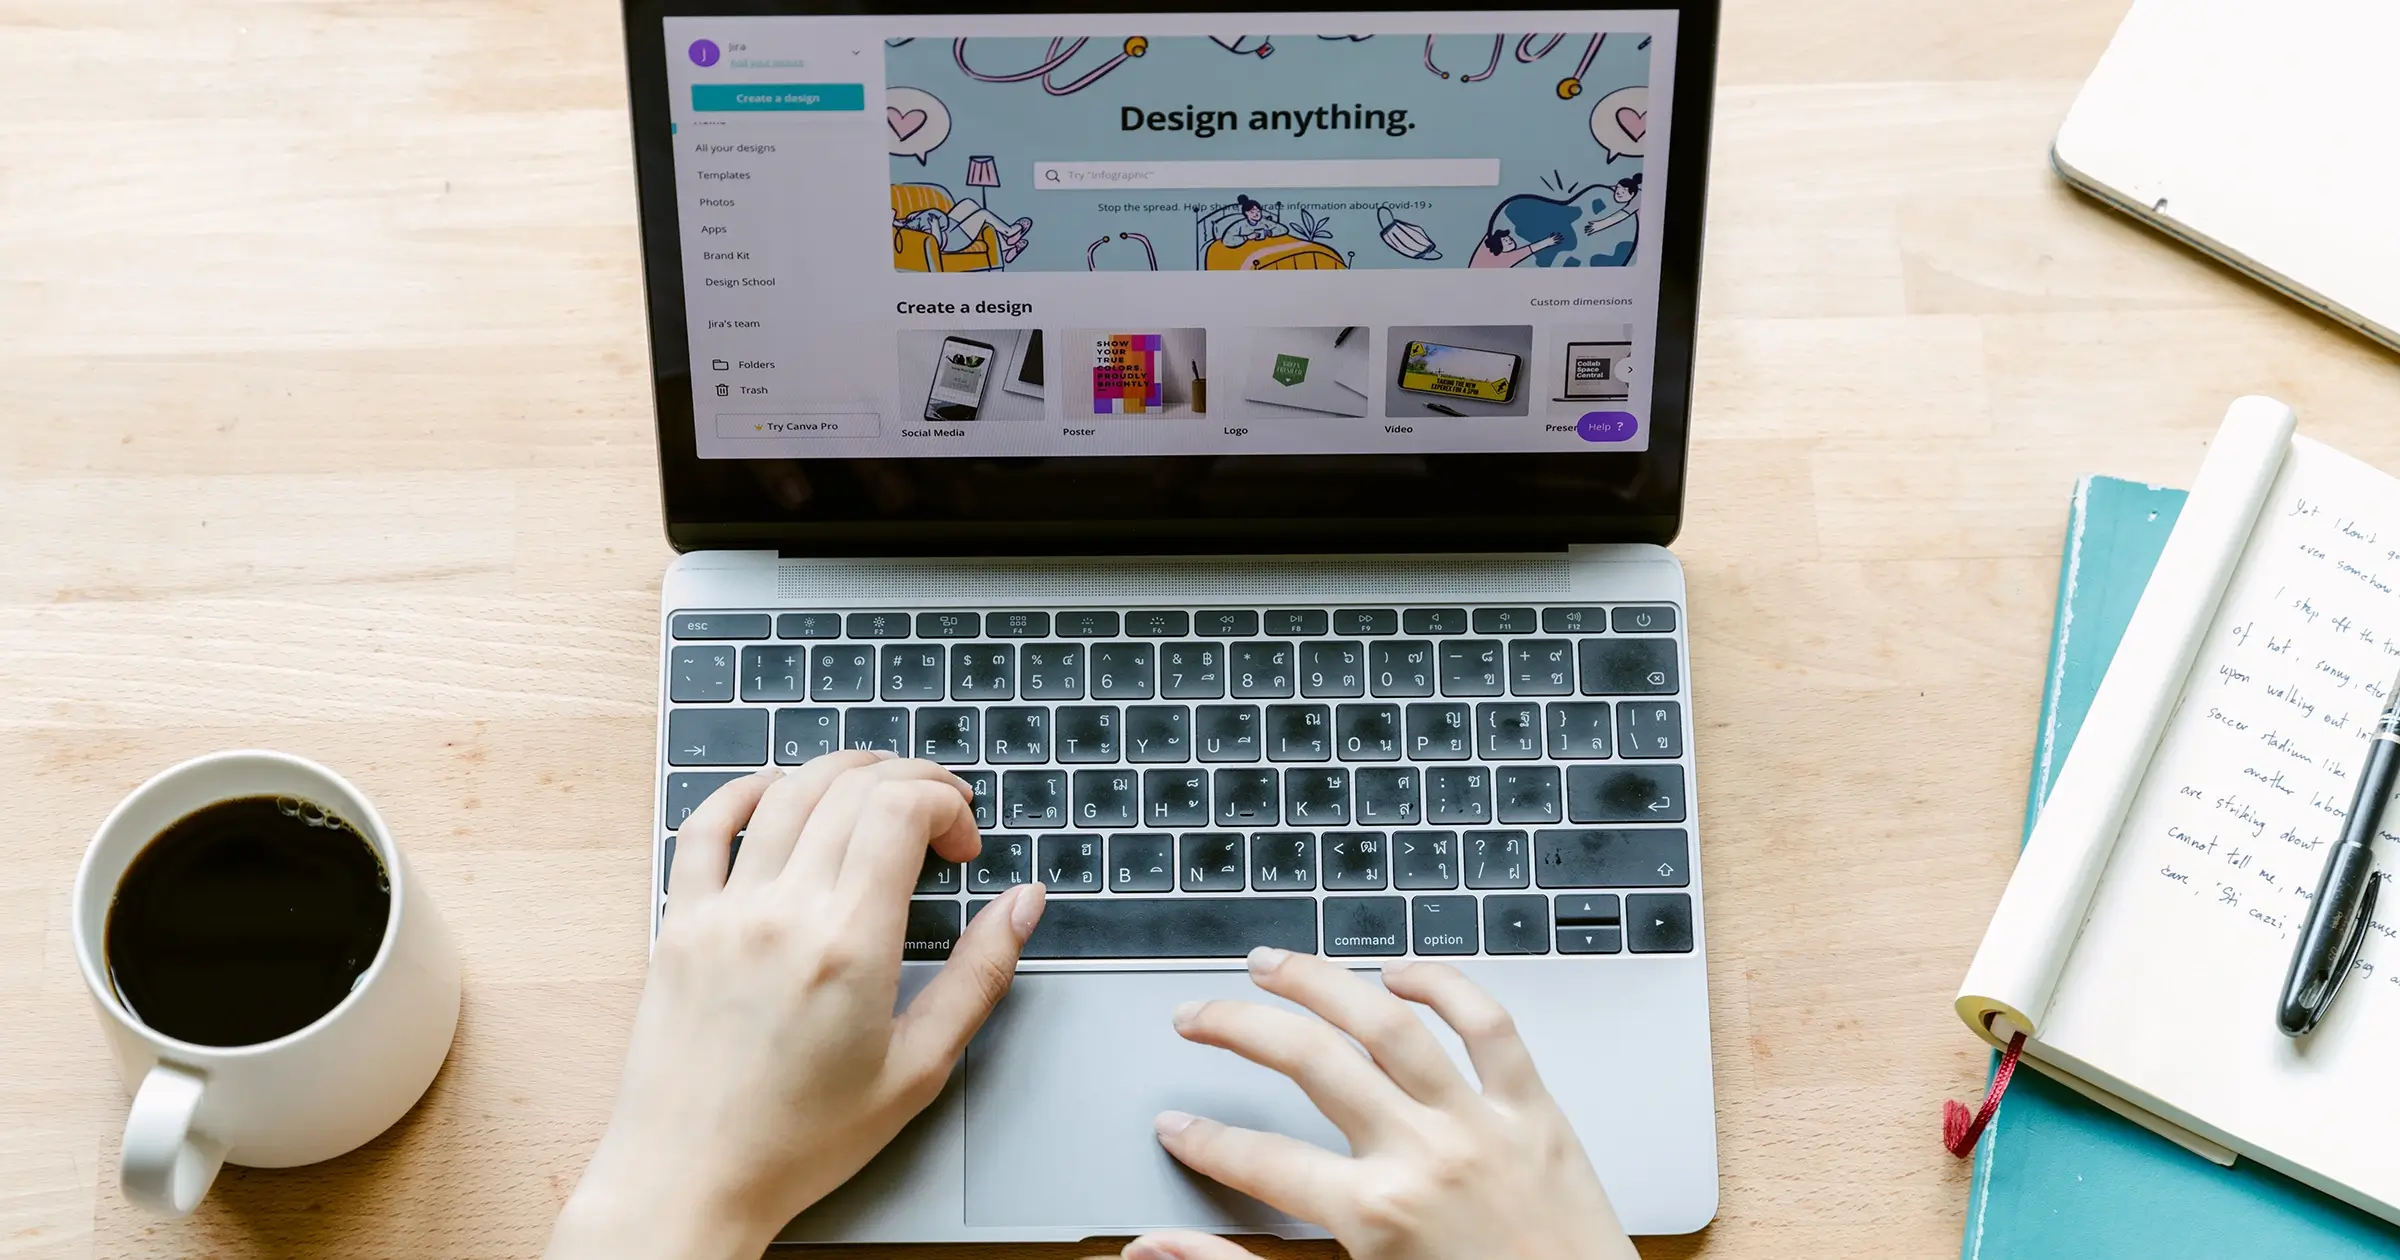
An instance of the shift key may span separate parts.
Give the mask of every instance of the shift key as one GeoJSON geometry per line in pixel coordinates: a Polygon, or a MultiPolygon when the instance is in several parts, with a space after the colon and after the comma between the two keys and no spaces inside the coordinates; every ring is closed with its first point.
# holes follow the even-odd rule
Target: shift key
{"type": "Polygon", "coordinates": [[[1635,830],[1543,829],[1534,832],[1536,882],[1540,888],[1552,889],[1640,887],[1684,887],[1690,884],[1689,832],[1676,828],[1635,830]]]}

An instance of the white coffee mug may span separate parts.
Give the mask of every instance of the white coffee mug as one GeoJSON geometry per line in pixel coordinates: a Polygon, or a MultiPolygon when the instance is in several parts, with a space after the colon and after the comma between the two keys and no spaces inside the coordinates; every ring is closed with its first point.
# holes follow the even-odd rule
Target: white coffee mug
{"type": "Polygon", "coordinates": [[[252,1167],[288,1167],[330,1159],[368,1142],[402,1117],[430,1086],[452,1043],[460,1005],[460,974],[455,942],[371,803],[348,782],[320,765],[295,756],[256,750],[220,752],[169,768],[135,790],[103,820],[84,857],[73,894],[72,927],[79,964],[132,1100],[119,1163],[125,1197],[157,1213],[178,1218],[192,1212],[225,1161],[252,1167]],[[129,865],[146,844],[178,820],[212,803],[254,796],[281,796],[313,802],[346,819],[373,845],[390,879],[390,909],[380,946],[369,968],[337,1006],[304,1028],[263,1043],[230,1047],[197,1045],[146,1027],[118,995],[108,969],[105,939],[109,908],[129,865]]]}

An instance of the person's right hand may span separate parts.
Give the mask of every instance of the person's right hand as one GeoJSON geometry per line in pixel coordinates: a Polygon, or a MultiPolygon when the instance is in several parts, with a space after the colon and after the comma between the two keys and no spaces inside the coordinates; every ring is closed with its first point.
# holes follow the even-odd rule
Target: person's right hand
{"type": "MultiPolygon", "coordinates": [[[[1237,1000],[1187,1004],[1174,1015],[1181,1036],[1231,1051],[1292,1078],[1347,1138],[1353,1154],[1345,1157],[1297,1140],[1168,1111],[1156,1120],[1161,1143],[1185,1165],[1285,1212],[1328,1228],[1355,1260],[1639,1260],[1579,1142],[1543,1084],[1508,1014],[1495,1000],[1449,965],[1426,963],[1389,966],[1379,986],[1323,958],[1261,948],[1249,956],[1253,982],[1323,1018],[1237,1000]],[[1428,1006],[1462,1037],[1481,1089],[1459,1071],[1409,1003],[1428,1006]]],[[[1174,1230],[1145,1235],[1123,1249],[1125,1260],[1257,1260],[1254,1254],[1225,1238],[1174,1230]]]]}

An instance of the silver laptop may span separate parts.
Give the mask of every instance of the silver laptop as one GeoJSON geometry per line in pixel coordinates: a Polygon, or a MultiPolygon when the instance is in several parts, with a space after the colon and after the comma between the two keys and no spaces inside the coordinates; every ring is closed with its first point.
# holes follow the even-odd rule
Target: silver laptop
{"type": "Polygon", "coordinates": [[[1505,1001],[1634,1233],[1697,1231],[1715,1214],[1717,1183],[1686,587],[1669,543],[1680,525],[1717,11],[1713,2],[1593,9],[1008,14],[629,0],[627,34],[667,531],[682,555],[664,576],[654,928],[681,823],[722,782],[845,747],[886,748],[950,765],[974,785],[983,854],[965,865],[927,860],[909,912],[904,990],[923,984],[971,916],[1011,885],[1039,879],[1053,894],[1010,995],[935,1104],[854,1181],[789,1225],[788,1242],[1073,1240],[1171,1225],[1301,1237],[1322,1231],[1185,1172],[1154,1143],[1150,1117],[1170,1107],[1344,1147],[1290,1082],[1172,1034],[1168,1012],[1188,998],[1251,995],[1242,956],[1266,943],[1374,968],[1401,957],[1450,961],[1505,1001]],[[1313,382],[1337,340],[1365,415],[1257,404],[1258,376],[1313,382]],[[1622,397],[1553,397],[1590,343],[1621,343],[1622,397]]]}

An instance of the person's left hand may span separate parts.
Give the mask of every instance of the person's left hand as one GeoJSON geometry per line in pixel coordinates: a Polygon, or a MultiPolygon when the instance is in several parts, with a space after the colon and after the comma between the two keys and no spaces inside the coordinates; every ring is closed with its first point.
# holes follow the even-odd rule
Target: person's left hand
{"type": "Polygon", "coordinates": [[[786,777],[771,771],[729,783],[700,806],[680,830],[668,899],[611,1124],[552,1235],[552,1256],[757,1256],[785,1222],[851,1177],[939,1093],[967,1042],[1009,988],[1018,954],[1043,909],[1040,885],[1015,887],[969,924],[941,972],[895,1017],[908,900],[929,846],[947,861],[965,861],[980,851],[966,782],[936,765],[858,750],[818,758],[786,777]],[[728,860],[733,836],[747,828],[737,862],[728,860]]]}

